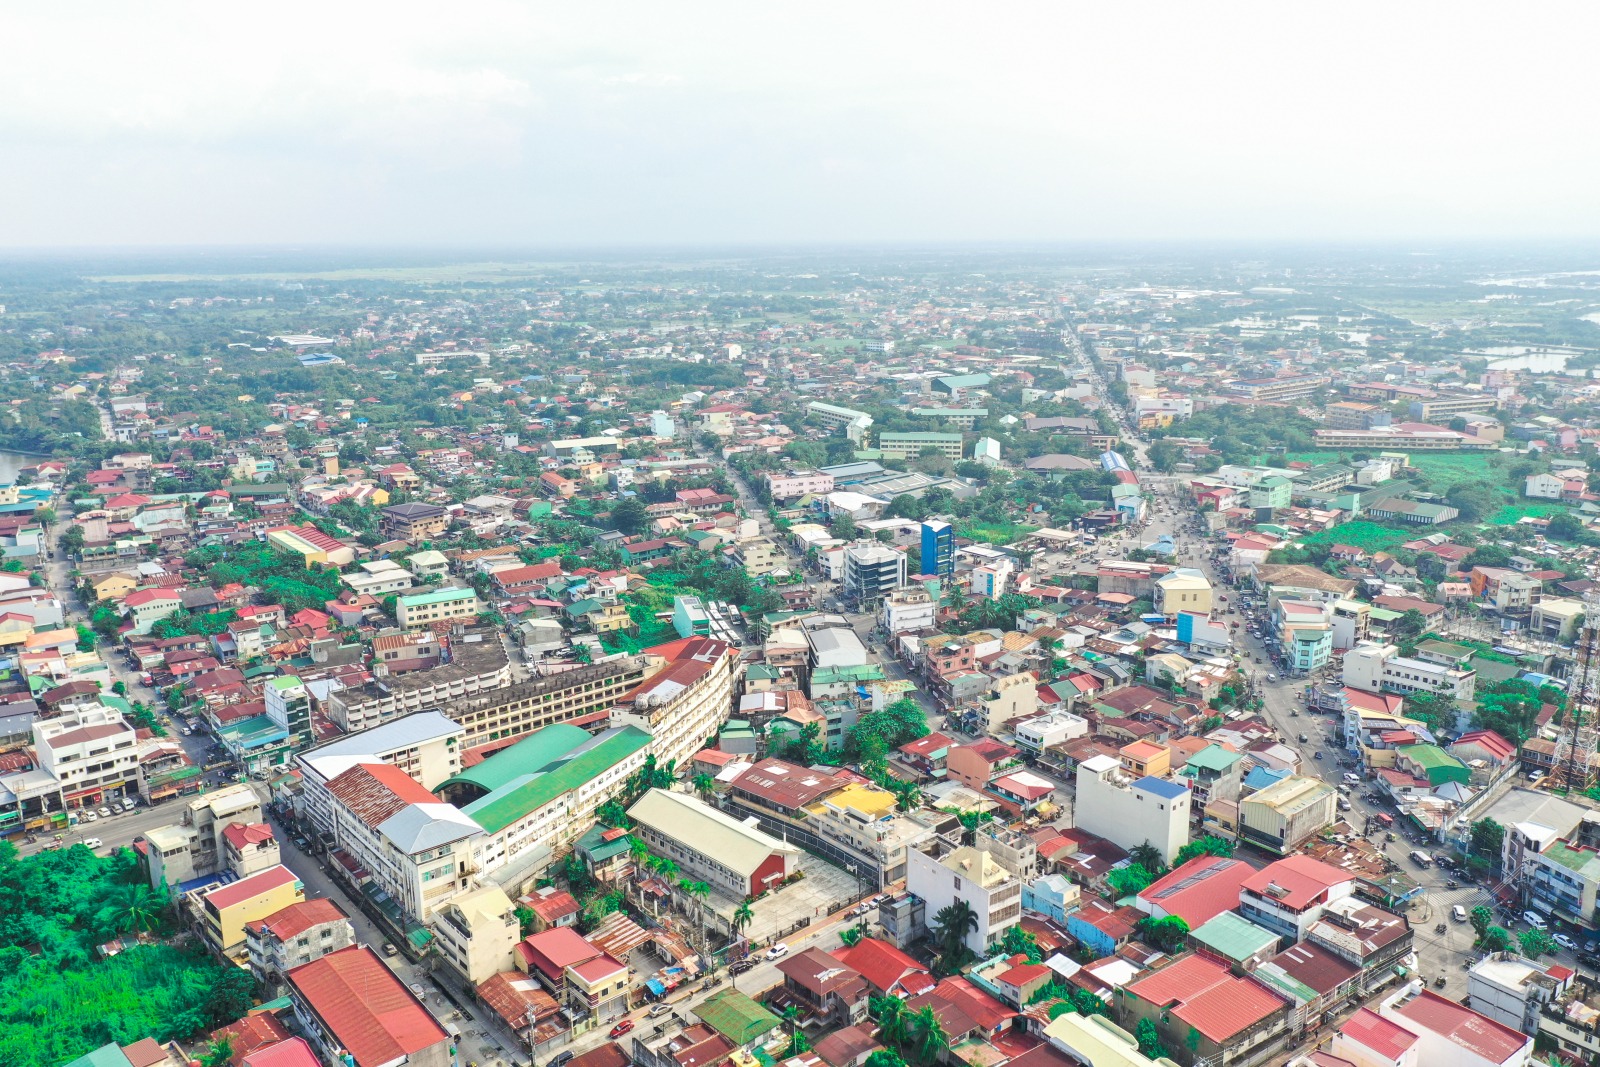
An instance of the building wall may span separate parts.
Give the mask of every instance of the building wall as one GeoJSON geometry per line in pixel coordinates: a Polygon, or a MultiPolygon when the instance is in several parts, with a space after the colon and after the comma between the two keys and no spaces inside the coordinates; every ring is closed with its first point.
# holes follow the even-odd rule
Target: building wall
{"type": "Polygon", "coordinates": [[[981,956],[989,944],[1003,937],[1005,928],[1016,924],[1021,912],[1021,882],[1011,877],[1000,884],[986,889],[921,850],[913,849],[907,852],[907,891],[925,900],[926,921],[931,925],[938,912],[958,899],[964,900],[977,916],[977,928],[967,932],[965,940],[968,947],[981,956]]]}
{"type": "Polygon", "coordinates": [[[1129,850],[1148,841],[1162,854],[1163,862],[1170,864],[1179,849],[1188,842],[1191,796],[1187,789],[1180,797],[1170,800],[1131,786],[1118,785],[1107,775],[1096,774],[1080,763],[1076,775],[1077,789],[1074,811],[1077,826],[1129,850]]]}

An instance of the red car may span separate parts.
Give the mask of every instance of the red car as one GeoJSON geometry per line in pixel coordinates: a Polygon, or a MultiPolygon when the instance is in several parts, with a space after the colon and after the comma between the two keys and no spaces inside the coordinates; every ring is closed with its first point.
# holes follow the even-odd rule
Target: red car
{"type": "Polygon", "coordinates": [[[625,1019],[610,1030],[609,1037],[614,1039],[623,1035],[634,1029],[635,1023],[631,1020],[625,1019]]]}

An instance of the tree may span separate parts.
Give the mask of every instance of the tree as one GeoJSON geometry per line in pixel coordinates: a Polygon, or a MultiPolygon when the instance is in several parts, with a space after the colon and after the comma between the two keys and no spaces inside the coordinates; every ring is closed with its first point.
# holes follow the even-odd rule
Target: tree
{"type": "Polygon", "coordinates": [[[841,512],[830,521],[829,528],[830,536],[846,541],[854,540],[858,534],[858,528],[853,516],[846,512],[841,512]]]}
{"type": "Polygon", "coordinates": [[[103,928],[113,933],[128,933],[141,936],[154,930],[158,924],[164,905],[147,885],[134,884],[117,887],[97,917],[103,928]]]}
{"type": "Polygon", "coordinates": [[[1126,866],[1114,869],[1107,874],[1107,882],[1115,899],[1135,895],[1155,880],[1155,874],[1141,864],[1131,863],[1126,866]]]}
{"type": "Polygon", "coordinates": [[[1549,954],[1555,951],[1556,944],[1552,936],[1545,930],[1531,928],[1518,934],[1518,941],[1521,947],[1523,955],[1531,959],[1536,959],[1543,955],[1549,954]]]}
{"type": "Polygon", "coordinates": [[[865,1067],[906,1067],[905,1061],[895,1052],[889,1049],[879,1049],[869,1055],[865,1063],[865,1067]]]}
{"type": "Polygon", "coordinates": [[[931,930],[934,942],[941,950],[935,969],[944,974],[955,974],[973,958],[974,954],[965,940],[968,933],[978,929],[978,916],[964,899],[958,899],[936,912],[931,930]]]}
{"type": "Polygon", "coordinates": [[[1163,439],[1155,441],[1149,448],[1147,453],[1152,467],[1158,472],[1169,473],[1175,469],[1177,464],[1182,458],[1182,450],[1176,445],[1163,439]]]}
{"type": "Polygon", "coordinates": [[[1023,954],[1031,964],[1042,962],[1042,954],[1036,936],[1020,926],[1012,926],[1007,928],[1001,942],[1002,949],[1009,955],[1023,954]]]}
{"type": "Polygon", "coordinates": [[[908,494],[900,494],[891,499],[884,513],[884,518],[900,518],[916,520],[921,520],[927,512],[924,504],[915,497],[908,494]]]}
{"type": "Polygon", "coordinates": [[[1480,942],[1484,939],[1493,922],[1493,911],[1485,905],[1477,905],[1471,909],[1469,916],[1471,924],[1475,932],[1476,940],[1480,942]]]}
{"type": "Polygon", "coordinates": [[[1457,717],[1457,708],[1450,695],[1419,690],[1407,695],[1404,700],[1404,714],[1425,723],[1431,732],[1453,731],[1457,717]]]}
{"type": "Polygon", "coordinates": [[[573,660],[580,664],[588,664],[592,662],[593,656],[592,646],[586,641],[582,641],[572,645],[573,660]]]}
{"type": "Polygon", "coordinates": [[[1474,521],[1486,518],[1495,512],[1503,501],[1498,490],[1485,482],[1475,481],[1461,482],[1452,487],[1444,494],[1449,505],[1459,510],[1462,518],[1468,521],[1474,521]]]}
{"type": "Polygon", "coordinates": [[[75,555],[81,552],[85,541],[85,533],[81,526],[74,524],[67,527],[61,534],[59,538],[59,546],[62,552],[69,555],[75,555]]]}
{"type": "Polygon", "coordinates": [[[1418,609],[1408,609],[1392,624],[1391,631],[1395,636],[1404,639],[1413,639],[1424,633],[1428,627],[1427,619],[1418,609]]]}
{"type": "Polygon", "coordinates": [[[1208,833],[1184,845],[1176,854],[1173,865],[1175,868],[1198,856],[1209,855],[1225,858],[1232,857],[1235,845],[1227,839],[1208,833]]]}
{"type": "Polygon", "coordinates": [[[1159,918],[1148,916],[1138,922],[1137,929],[1146,942],[1168,954],[1175,954],[1184,944],[1190,929],[1186,921],[1179,916],[1170,915],[1159,918]]]}
{"type": "Polygon", "coordinates": [[[949,1048],[948,1034],[944,1031],[936,1013],[931,1005],[925,1005],[912,1014],[907,1026],[907,1041],[913,1050],[915,1058],[923,1064],[934,1064],[949,1048]]]}
{"type": "Polygon", "coordinates": [[[536,914],[532,909],[519,904],[514,910],[514,915],[519,924],[520,936],[525,938],[531,935],[535,930],[536,914]]]}
{"type": "Polygon", "coordinates": [[[1171,1054],[1162,1041],[1158,1029],[1150,1018],[1140,1018],[1134,1033],[1140,1053],[1151,1059],[1170,1058],[1171,1054]]]}
{"type": "Polygon", "coordinates": [[[234,1048],[232,1035],[226,1035],[219,1041],[213,1042],[206,1051],[199,1058],[200,1067],[229,1067],[233,1058],[234,1048]]]}
{"type": "Polygon", "coordinates": [[[708,774],[702,772],[694,775],[691,781],[694,789],[704,797],[709,795],[713,792],[716,782],[715,778],[708,774]]]}
{"type": "Polygon", "coordinates": [[[613,527],[623,533],[632,535],[640,533],[647,527],[649,517],[645,504],[636,498],[628,498],[618,502],[611,508],[610,517],[613,527]]]}
{"type": "Polygon", "coordinates": [[[1473,854],[1489,856],[1497,863],[1501,854],[1505,832],[1504,826],[1492,818],[1485,818],[1472,823],[1470,831],[1470,849],[1473,854]]]}
{"type": "Polygon", "coordinates": [[[1157,874],[1164,869],[1161,853],[1148,839],[1142,843],[1132,848],[1129,853],[1129,857],[1133,862],[1142,866],[1151,872],[1157,874]]]}
{"type": "Polygon", "coordinates": [[[1512,945],[1512,936],[1509,931],[1502,927],[1492,925],[1485,931],[1480,943],[1482,948],[1487,952],[1507,951],[1512,945]]]}
{"type": "Polygon", "coordinates": [[[734,910],[731,917],[732,925],[735,930],[741,932],[753,921],[754,914],[750,899],[746,897],[734,910]]]}
{"type": "Polygon", "coordinates": [[[906,1027],[909,1015],[903,1000],[893,995],[869,995],[868,1012],[877,1020],[879,1027],[879,1035],[885,1044],[892,1047],[904,1045],[906,1037],[906,1027]]]}

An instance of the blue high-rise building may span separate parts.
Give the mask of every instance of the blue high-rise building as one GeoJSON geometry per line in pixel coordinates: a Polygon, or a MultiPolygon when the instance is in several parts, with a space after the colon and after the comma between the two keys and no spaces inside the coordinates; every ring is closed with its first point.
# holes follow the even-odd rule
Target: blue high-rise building
{"type": "Polygon", "coordinates": [[[955,569],[954,529],[949,523],[939,520],[926,520],[921,525],[921,543],[920,548],[922,573],[947,580],[953,577],[955,569]]]}

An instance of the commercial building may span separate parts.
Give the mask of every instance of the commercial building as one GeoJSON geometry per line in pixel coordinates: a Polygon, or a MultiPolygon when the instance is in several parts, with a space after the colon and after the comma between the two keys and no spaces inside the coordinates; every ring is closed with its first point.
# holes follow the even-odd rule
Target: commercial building
{"type": "Polygon", "coordinates": [[[876,601],[905,584],[907,573],[906,557],[904,553],[884,545],[875,543],[857,543],[846,546],[843,589],[845,600],[858,605],[876,601]]]}
{"type": "Polygon", "coordinates": [[[956,460],[963,458],[963,435],[959,433],[925,432],[880,432],[878,436],[877,446],[886,458],[901,459],[914,459],[930,448],[945,459],[956,460]]]}
{"type": "Polygon", "coordinates": [[[384,536],[390,539],[403,540],[413,544],[438,537],[449,527],[451,519],[449,511],[441,506],[422,503],[404,503],[383,508],[381,512],[381,528],[384,536]]]}
{"type": "Polygon", "coordinates": [[[671,857],[690,877],[704,881],[733,898],[753,897],[782,884],[797,868],[799,850],[686,794],[652,788],[627,812],[636,825],[635,831],[656,855],[671,857]]]}
{"type": "Polygon", "coordinates": [[[349,1063],[357,1067],[453,1067],[452,1040],[430,1013],[397,976],[367,946],[355,945],[291,970],[286,975],[294,1012],[301,1032],[326,1063],[349,1063]]]}
{"type": "Polygon", "coordinates": [[[938,606],[933,596],[926,588],[908,587],[892,591],[880,600],[878,616],[885,633],[894,634],[916,632],[933,627],[937,616],[938,606]]]}
{"type": "Polygon", "coordinates": [[[1276,933],[1290,943],[1302,941],[1330,904],[1351,897],[1356,882],[1350,873],[1305,855],[1294,855],[1274,862],[1253,873],[1241,884],[1238,913],[1250,922],[1276,933]]]}
{"type": "Polygon", "coordinates": [[[1198,570],[1190,568],[1178,568],[1154,580],[1154,610],[1174,620],[1180,611],[1209,615],[1213,607],[1213,594],[1209,580],[1198,570]]]}
{"type": "Polygon", "coordinates": [[[354,561],[355,551],[351,546],[324,533],[310,523],[268,530],[266,534],[267,543],[281,551],[300,557],[306,567],[319,566],[338,568],[347,566],[354,561]]]}
{"type": "Polygon", "coordinates": [[[133,793],[137,786],[138,752],[136,733],[118,711],[96,704],[49,719],[36,720],[32,725],[32,738],[40,767],[60,783],[67,808],[95,807],[108,800],[133,793]]]}
{"type": "MultiPolygon", "coordinates": [[[[477,693],[448,700],[451,717],[464,729],[463,744],[468,748],[503,739],[520,737],[536,729],[559,722],[594,728],[611,720],[611,710],[618,700],[644,680],[649,659],[644,655],[611,657],[601,662],[539,676],[520,683],[495,687],[485,686],[477,693]]],[[[423,677],[436,672],[421,672],[423,677]]]]}
{"type": "Polygon", "coordinates": [[[644,678],[633,690],[617,697],[609,719],[613,727],[633,726],[650,734],[650,749],[660,767],[672,762],[686,768],[693,757],[728,719],[731,711],[739,650],[725,642],[705,637],[690,637],[644,650],[644,678]]]}
{"type": "Polygon", "coordinates": [[[770,495],[775,500],[784,501],[810,495],[825,495],[835,490],[835,480],[833,476],[821,471],[808,470],[784,473],[768,472],[766,478],[770,495]]]}
{"type": "Polygon", "coordinates": [[[1337,794],[1333,787],[1319,779],[1300,775],[1290,775],[1241,799],[1239,803],[1239,830],[1241,837],[1262,848],[1280,854],[1290,852],[1334,821],[1337,794]]]}
{"type": "Polygon", "coordinates": [[[1242,884],[1255,872],[1248,864],[1230,858],[1202,855],[1189,860],[1142,890],[1136,895],[1135,906],[1154,918],[1176,916],[1183,919],[1192,930],[1198,928],[1219,914],[1231,911],[1239,905],[1242,884]]]}
{"type": "Polygon", "coordinates": [[[1402,655],[1396,645],[1364,641],[1346,652],[1342,661],[1342,678],[1345,686],[1374,693],[1390,692],[1403,694],[1420,691],[1439,693],[1460,701],[1472,701],[1475,691],[1476,672],[1402,655]]]}
{"type": "Polygon", "coordinates": [[[953,525],[942,520],[932,519],[920,523],[920,573],[947,581],[954,577],[955,570],[955,535],[953,525]]]}
{"type": "Polygon", "coordinates": [[[499,886],[486,886],[457,895],[438,910],[431,928],[435,936],[439,957],[460,980],[475,987],[496,974],[512,970],[516,962],[515,948],[521,938],[521,929],[514,903],[499,886]]]}
{"type": "Polygon", "coordinates": [[[1573,973],[1569,968],[1555,964],[1543,966],[1510,952],[1494,952],[1486,955],[1475,963],[1468,974],[1468,1007],[1508,1028],[1528,1033],[1537,1028],[1543,1008],[1560,997],[1572,987],[1573,973]]]}
{"type": "Polygon", "coordinates": [[[1163,863],[1170,863],[1180,848],[1189,841],[1191,793],[1185,784],[1149,775],[1136,776],[1124,762],[1106,754],[1082,761],[1076,772],[1075,825],[1129,850],[1148,842],[1160,852],[1163,863]]]}
{"type": "Polygon", "coordinates": [[[1384,1001],[1376,1013],[1385,1020],[1412,1035],[1415,1040],[1406,1044],[1414,1049],[1418,1065],[1451,1064],[1460,1067],[1523,1067],[1530,1062],[1534,1039],[1499,1023],[1453,1000],[1440,996],[1425,988],[1420,981],[1414,981],[1384,1001]]]}
{"type": "Polygon", "coordinates": [[[448,622],[456,620],[472,620],[484,612],[485,606],[471,587],[444,589],[398,597],[396,605],[397,621],[404,628],[419,628],[438,622],[448,622]]]}
{"type": "Polygon", "coordinates": [[[962,846],[950,837],[938,836],[921,846],[907,852],[906,891],[924,902],[926,920],[931,923],[940,911],[958,900],[964,901],[977,917],[976,927],[967,931],[964,939],[968,948],[981,955],[989,945],[1001,939],[1006,929],[1016,924],[1021,914],[1022,882],[991,853],[972,846],[962,846]]]}

